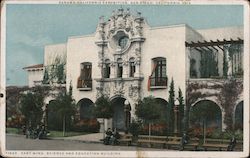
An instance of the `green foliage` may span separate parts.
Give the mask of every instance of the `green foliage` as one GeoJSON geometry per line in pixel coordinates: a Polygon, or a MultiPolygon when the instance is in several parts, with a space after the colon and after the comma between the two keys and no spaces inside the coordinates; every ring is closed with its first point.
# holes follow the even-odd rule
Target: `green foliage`
{"type": "Polygon", "coordinates": [[[133,136],[137,137],[142,129],[142,123],[140,121],[132,120],[132,122],[129,127],[129,131],[133,136]]]}
{"type": "Polygon", "coordinates": [[[196,105],[191,108],[190,113],[190,118],[191,122],[194,122],[199,121],[199,122],[211,120],[217,117],[220,113],[220,109],[217,105],[212,103],[208,101],[203,101],[201,102],[200,102],[196,105]]]}
{"type": "Polygon", "coordinates": [[[233,110],[234,110],[233,108],[235,103],[239,97],[239,95],[243,90],[243,84],[240,82],[236,82],[238,81],[231,79],[233,80],[228,80],[224,83],[221,91],[221,95],[218,96],[218,100],[222,103],[221,104],[225,110],[224,122],[227,126],[227,130],[233,130],[233,110]]]}
{"type": "Polygon", "coordinates": [[[43,79],[42,83],[45,84],[49,84],[49,77],[48,70],[49,69],[45,68],[43,79]]]}
{"type": "Polygon", "coordinates": [[[212,76],[218,76],[218,63],[215,59],[215,56],[213,52],[211,51],[205,51],[201,52],[200,69],[201,78],[208,78],[212,76]]]}
{"type": "Polygon", "coordinates": [[[160,104],[156,101],[154,97],[150,96],[149,97],[145,97],[141,102],[140,100],[137,106],[136,104],[136,109],[135,114],[145,122],[147,123],[151,123],[156,122],[159,118],[160,120],[161,113],[161,109],[160,104]]]}
{"type": "Polygon", "coordinates": [[[40,125],[42,118],[43,114],[43,110],[42,108],[44,104],[44,96],[40,93],[28,92],[27,94],[23,94],[21,98],[20,104],[21,104],[20,110],[23,115],[24,115],[26,122],[26,124],[28,124],[33,128],[34,128],[38,125],[40,125]]]}
{"type": "Polygon", "coordinates": [[[179,123],[178,121],[180,131],[183,131],[183,128],[184,124],[183,126],[184,122],[184,101],[182,92],[180,88],[179,89],[178,94],[178,98],[177,99],[179,103],[179,123]]]}
{"type": "Polygon", "coordinates": [[[173,78],[172,78],[169,91],[169,96],[167,109],[167,113],[169,129],[169,133],[172,133],[174,129],[174,109],[175,97],[174,82],[173,78]]]}
{"type": "MultiPolygon", "coordinates": [[[[76,136],[90,134],[87,132],[81,132],[69,131],[65,133],[65,137],[67,137],[76,136]]],[[[48,137],[52,138],[53,137],[63,137],[62,132],[61,131],[57,131],[51,130],[53,131],[49,131],[50,133],[48,137]]]]}
{"type": "Polygon", "coordinates": [[[104,96],[102,96],[96,100],[95,105],[96,105],[94,109],[94,113],[97,118],[105,118],[109,119],[109,118],[113,117],[114,112],[108,97],[104,96]]]}
{"type": "MultiPolygon", "coordinates": [[[[74,116],[75,112],[76,105],[75,101],[72,97],[72,87],[70,84],[69,92],[60,92],[53,103],[51,107],[52,113],[53,111],[54,116],[53,116],[55,120],[60,120],[62,124],[63,122],[63,127],[67,127],[66,126],[67,123],[68,127],[70,127],[72,123],[71,117],[72,118],[74,116]]],[[[51,126],[50,124],[49,126],[51,126]]]]}
{"type": "Polygon", "coordinates": [[[81,131],[93,133],[99,132],[100,126],[99,121],[98,123],[97,119],[93,118],[94,119],[86,119],[80,120],[74,123],[74,128],[73,126],[74,131],[83,132],[81,131]]]}
{"type": "Polygon", "coordinates": [[[45,70],[43,78],[43,83],[46,84],[53,83],[55,82],[59,84],[62,84],[66,82],[66,75],[64,71],[64,66],[65,68],[66,62],[60,57],[56,57],[52,65],[49,65],[45,67],[45,70]]]}
{"type": "Polygon", "coordinates": [[[21,134],[22,132],[20,128],[6,128],[6,133],[17,134],[21,134]]]}

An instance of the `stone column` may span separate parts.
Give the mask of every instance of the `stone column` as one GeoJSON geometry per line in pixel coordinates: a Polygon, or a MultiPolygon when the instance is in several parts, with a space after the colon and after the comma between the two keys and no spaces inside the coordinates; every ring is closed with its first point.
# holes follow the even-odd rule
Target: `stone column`
{"type": "Polygon", "coordinates": [[[174,134],[177,136],[179,132],[178,129],[178,120],[179,116],[178,118],[179,111],[178,107],[179,109],[179,101],[177,100],[175,101],[174,110],[174,134]]]}
{"type": "Polygon", "coordinates": [[[116,66],[116,62],[111,62],[110,67],[110,78],[116,78],[116,71],[117,67],[116,66]]]}
{"type": "Polygon", "coordinates": [[[123,64],[123,71],[122,78],[126,78],[129,77],[129,65],[128,61],[124,61],[123,64]]]}

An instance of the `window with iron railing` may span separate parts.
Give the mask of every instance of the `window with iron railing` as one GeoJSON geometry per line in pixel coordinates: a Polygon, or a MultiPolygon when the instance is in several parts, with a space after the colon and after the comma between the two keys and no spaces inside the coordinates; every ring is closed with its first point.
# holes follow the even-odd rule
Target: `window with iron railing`
{"type": "Polygon", "coordinates": [[[77,88],[83,88],[81,89],[91,90],[92,88],[92,64],[89,62],[83,62],[85,63],[81,63],[81,68],[80,77],[78,79],[77,84],[77,88]]]}
{"type": "Polygon", "coordinates": [[[167,81],[166,68],[166,59],[162,57],[158,57],[153,59],[152,58],[152,63],[153,63],[151,75],[149,77],[149,82],[148,84],[149,88],[156,87],[164,87],[164,89],[167,85],[167,81]]]}

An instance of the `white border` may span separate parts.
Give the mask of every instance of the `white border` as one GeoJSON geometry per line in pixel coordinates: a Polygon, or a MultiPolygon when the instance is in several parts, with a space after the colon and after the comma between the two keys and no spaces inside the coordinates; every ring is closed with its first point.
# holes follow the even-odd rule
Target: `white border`
{"type": "MultiPolygon", "coordinates": [[[[249,91],[249,28],[249,3],[243,0],[217,1],[212,0],[210,1],[204,1],[174,0],[156,0],[158,1],[141,0],[137,1],[133,0],[126,1],[110,0],[105,1],[101,0],[90,0],[86,1],[80,0],[65,0],[62,2],[73,2],[81,4],[94,4],[94,2],[99,2],[96,4],[107,4],[113,2],[117,4],[125,4],[136,5],[135,2],[141,2],[141,4],[158,5],[161,3],[163,5],[168,5],[173,3],[171,2],[176,2],[180,3],[187,2],[191,2],[191,4],[204,5],[210,4],[219,5],[231,4],[236,5],[244,5],[244,70],[244,140],[244,147],[243,152],[201,152],[181,151],[183,152],[176,151],[89,151],[89,154],[83,154],[87,151],[70,151],[76,154],[81,153],[84,155],[67,155],[65,151],[40,151],[30,150],[31,154],[26,155],[22,154],[23,151],[8,150],[7,152],[5,149],[5,97],[5,80],[6,72],[5,65],[6,37],[4,36],[6,33],[6,4],[59,4],[59,1],[53,0],[50,1],[46,0],[34,1],[32,0],[28,1],[24,1],[11,0],[3,2],[1,10],[1,65],[0,92],[4,94],[4,98],[0,98],[0,122],[1,126],[0,130],[1,136],[0,134],[1,155],[5,156],[16,157],[54,157],[68,157],[247,157],[249,154],[249,98],[250,100],[249,91]],[[60,153],[62,154],[49,154],[54,152],[60,153]],[[110,155],[111,152],[115,155],[110,155]],[[36,153],[43,153],[41,155],[36,153]],[[97,155],[96,153],[101,153],[97,155]]],[[[66,5],[71,5],[69,4],[63,4],[66,5]]]]}

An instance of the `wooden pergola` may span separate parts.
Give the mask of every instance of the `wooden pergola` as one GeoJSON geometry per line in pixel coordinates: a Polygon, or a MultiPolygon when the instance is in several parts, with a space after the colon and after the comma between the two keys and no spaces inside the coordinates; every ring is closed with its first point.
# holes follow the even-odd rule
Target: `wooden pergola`
{"type": "Polygon", "coordinates": [[[207,40],[194,42],[193,41],[189,42],[185,42],[185,46],[191,48],[193,48],[201,52],[202,51],[207,51],[210,50],[211,52],[213,48],[214,50],[218,51],[218,48],[222,50],[223,52],[224,50],[224,45],[231,44],[243,44],[243,39],[238,38],[237,40],[229,39],[231,40],[226,40],[226,39],[213,41],[214,40],[206,41],[207,40]]]}

